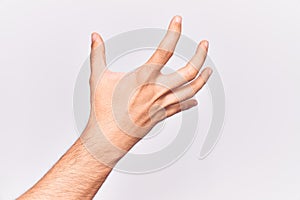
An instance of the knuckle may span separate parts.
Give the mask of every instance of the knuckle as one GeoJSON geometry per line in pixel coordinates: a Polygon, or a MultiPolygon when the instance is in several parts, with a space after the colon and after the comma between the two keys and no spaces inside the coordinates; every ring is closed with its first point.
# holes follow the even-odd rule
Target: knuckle
{"type": "Polygon", "coordinates": [[[167,51],[165,56],[168,58],[172,57],[174,54],[174,52],[172,51],[167,51]]]}
{"type": "Polygon", "coordinates": [[[168,59],[172,57],[173,55],[173,51],[171,51],[163,49],[159,49],[159,51],[158,51],[160,59],[164,59],[167,58],[168,59]]]}
{"type": "Polygon", "coordinates": [[[192,83],[191,83],[189,88],[190,92],[188,93],[190,93],[190,97],[193,97],[198,91],[197,82],[196,81],[192,83]]]}
{"type": "Polygon", "coordinates": [[[195,78],[198,73],[198,72],[193,66],[189,65],[186,70],[186,77],[189,81],[195,78]]]}
{"type": "Polygon", "coordinates": [[[199,85],[204,86],[202,85],[206,84],[207,80],[207,78],[203,77],[202,73],[199,77],[198,81],[199,83],[199,85]]]}

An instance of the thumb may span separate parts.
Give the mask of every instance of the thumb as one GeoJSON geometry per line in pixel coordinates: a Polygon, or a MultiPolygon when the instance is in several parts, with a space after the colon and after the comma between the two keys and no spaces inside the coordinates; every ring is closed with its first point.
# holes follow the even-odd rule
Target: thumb
{"type": "Polygon", "coordinates": [[[100,76],[102,71],[104,70],[106,66],[105,49],[104,41],[98,33],[94,32],[91,36],[92,43],[91,46],[90,62],[91,72],[91,77],[94,76],[95,78],[100,76]]]}

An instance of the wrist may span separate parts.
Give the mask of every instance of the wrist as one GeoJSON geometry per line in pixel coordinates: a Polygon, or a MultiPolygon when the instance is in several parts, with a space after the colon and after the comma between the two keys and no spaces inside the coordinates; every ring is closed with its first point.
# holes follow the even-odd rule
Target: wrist
{"type": "Polygon", "coordinates": [[[107,126],[100,126],[94,118],[90,118],[85,129],[81,135],[80,139],[82,143],[89,153],[97,160],[101,163],[113,168],[122,157],[140,140],[140,138],[134,137],[127,134],[118,129],[110,128],[107,126]]]}

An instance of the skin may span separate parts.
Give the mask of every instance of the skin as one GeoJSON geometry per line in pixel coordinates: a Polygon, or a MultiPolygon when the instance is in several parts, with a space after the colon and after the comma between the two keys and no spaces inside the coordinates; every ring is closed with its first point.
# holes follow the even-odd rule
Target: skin
{"type": "Polygon", "coordinates": [[[167,33],[154,53],[145,64],[132,71],[127,73],[113,72],[106,68],[104,41],[98,33],[92,33],[92,40],[90,60],[91,70],[90,81],[91,107],[90,116],[86,127],[80,137],[60,159],[35,185],[17,199],[92,199],[99,189],[113,168],[122,157],[141,139],[160,121],[177,113],[191,108],[197,105],[197,101],[191,98],[204,86],[212,72],[211,68],[206,68],[199,73],[207,55],[208,41],[201,41],[193,57],[185,66],[170,74],[162,74],[160,71],[171,57],[181,33],[181,24],[182,20],[180,16],[176,16],[171,20],[167,33]]]}

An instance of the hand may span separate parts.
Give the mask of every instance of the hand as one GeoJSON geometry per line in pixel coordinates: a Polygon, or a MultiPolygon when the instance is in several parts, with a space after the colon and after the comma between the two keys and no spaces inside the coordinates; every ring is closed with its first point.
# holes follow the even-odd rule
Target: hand
{"type": "Polygon", "coordinates": [[[121,157],[135,144],[151,130],[158,122],[179,112],[190,108],[197,105],[197,101],[191,98],[200,90],[207,81],[212,71],[210,68],[205,68],[197,78],[197,76],[206,58],[208,47],[208,41],[201,41],[193,58],[182,68],[170,74],[162,74],[161,70],[172,56],[181,33],[181,17],[177,16],[171,20],[168,31],[159,46],[149,60],[143,65],[131,72],[127,73],[113,72],[106,68],[104,41],[97,33],[92,33],[92,41],[90,62],[91,68],[90,84],[91,102],[91,109],[90,116],[86,130],[83,135],[83,140],[87,148],[102,162],[111,162],[110,158],[115,158],[113,164],[121,157]],[[102,153],[104,148],[110,152],[108,158],[104,159],[102,153]]]}
{"type": "Polygon", "coordinates": [[[196,106],[197,102],[191,99],[203,86],[207,81],[212,71],[208,68],[204,69],[198,77],[197,76],[205,60],[208,47],[207,41],[201,41],[194,56],[184,67],[173,73],[164,76],[160,71],[172,55],[181,32],[181,18],[177,16],[173,18],[169,26],[168,32],[153,55],[144,65],[129,73],[118,73],[106,69],[104,44],[100,36],[96,33],[92,34],[90,90],[91,96],[91,109],[89,121],[82,135],[48,172],[35,185],[22,195],[19,199],[92,199],[107,177],[119,159],[123,156],[158,122],[181,111],[196,106]]]}

